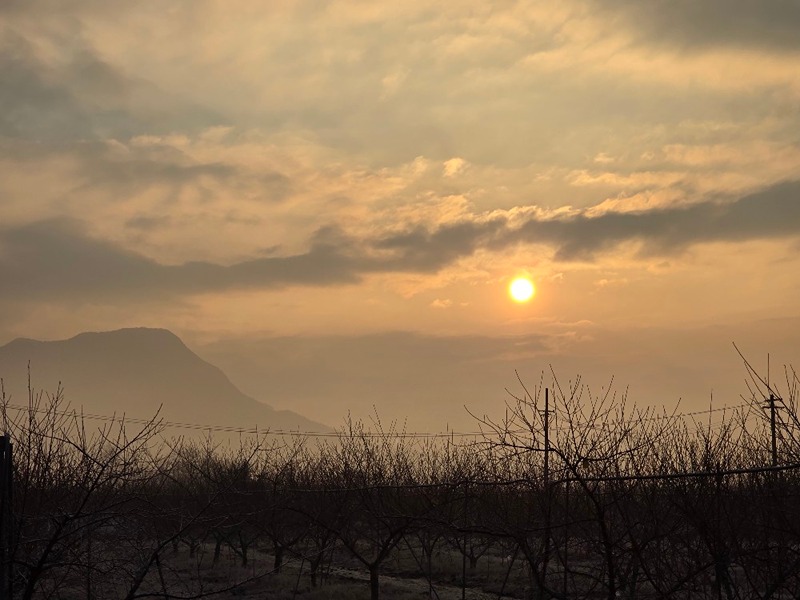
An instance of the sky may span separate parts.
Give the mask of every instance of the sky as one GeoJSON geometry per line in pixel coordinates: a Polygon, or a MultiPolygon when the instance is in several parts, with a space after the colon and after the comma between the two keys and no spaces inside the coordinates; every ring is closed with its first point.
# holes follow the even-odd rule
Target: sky
{"type": "Polygon", "coordinates": [[[580,374],[598,388],[611,382],[638,403],[695,407],[738,402],[744,374],[732,341],[757,365],[800,364],[800,3],[796,0],[615,0],[407,2],[188,0],[112,3],[93,0],[5,0],[0,9],[0,344],[18,336],[56,340],[84,332],[143,325],[170,329],[259,399],[337,424],[348,409],[358,416],[378,412],[422,430],[471,426],[464,405],[479,414],[499,412],[519,374],[534,381],[553,366],[565,380],[580,374]],[[510,302],[506,286],[520,274],[532,278],[538,291],[528,304],[510,302]]]}

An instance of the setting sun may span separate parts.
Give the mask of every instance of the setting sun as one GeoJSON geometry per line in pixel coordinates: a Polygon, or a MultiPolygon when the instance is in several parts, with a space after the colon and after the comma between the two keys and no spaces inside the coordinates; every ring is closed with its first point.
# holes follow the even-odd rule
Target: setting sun
{"type": "Polygon", "coordinates": [[[509,287],[509,293],[513,300],[517,302],[525,302],[531,299],[535,293],[534,285],[530,279],[523,277],[519,277],[512,281],[509,287]]]}

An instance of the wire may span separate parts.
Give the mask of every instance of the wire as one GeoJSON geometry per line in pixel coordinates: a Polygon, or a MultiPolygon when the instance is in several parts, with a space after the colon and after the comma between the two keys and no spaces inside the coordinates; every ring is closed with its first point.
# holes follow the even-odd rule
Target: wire
{"type": "MultiPolygon", "coordinates": [[[[4,404],[6,409],[21,411],[31,411],[39,413],[48,413],[91,420],[115,423],[116,422],[143,425],[156,424],[160,427],[199,431],[271,436],[309,438],[342,438],[341,432],[308,431],[285,429],[265,429],[220,425],[213,425],[149,419],[112,415],[79,412],[75,410],[67,410],[45,409],[12,404],[4,404]]],[[[359,436],[368,438],[413,439],[436,439],[482,437],[491,432],[484,431],[462,432],[452,431],[448,432],[359,432],[359,436]]],[[[651,421],[671,419],[679,419],[738,409],[750,406],[749,402],[737,405],[670,415],[660,415],[640,418],[639,421],[651,421]]],[[[510,434],[525,434],[531,431],[521,430],[505,431],[510,434]]]]}
{"type": "MultiPolygon", "coordinates": [[[[63,416],[108,422],[128,423],[142,425],[155,424],[161,427],[185,429],[201,431],[264,435],[302,437],[340,438],[342,434],[335,432],[307,431],[297,430],[248,428],[220,425],[209,425],[172,421],[168,421],[121,416],[79,412],[75,410],[61,410],[37,408],[11,404],[4,404],[5,408],[20,411],[55,414],[63,416]]],[[[426,439],[433,438],[468,437],[478,437],[483,436],[484,432],[453,432],[436,433],[428,432],[396,432],[392,433],[370,432],[359,432],[359,436],[374,438],[426,439]]]]}

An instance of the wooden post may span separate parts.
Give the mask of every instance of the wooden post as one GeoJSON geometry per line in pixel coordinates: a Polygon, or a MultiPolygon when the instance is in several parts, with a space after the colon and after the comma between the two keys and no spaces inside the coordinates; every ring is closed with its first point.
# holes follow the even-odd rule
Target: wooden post
{"type": "Polygon", "coordinates": [[[469,535],[468,531],[470,524],[468,518],[468,491],[467,482],[465,479],[464,484],[464,534],[463,543],[464,545],[462,557],[462,592],[461,599],[465,600],[466,596],[467,578],[467,568],[466,564],[469,541],[469,535]]]}
{"type": "Polygon", "coordinates": [[[544,598],[548,596],[547,591],[547,577],[548,573],[549,557],[551,549],[551,505],[552,501],[551,494],[549,460],[550,449],[549,436],[549,388],[545,388],[544,431],[544,470],[543,474],[545,501],[545,511],[544,554],[542,562],[542,589],[540,590],[539,597],[544,598]]]}
{"type": "Polygon", "coordinates": [[[11,508],[13,464],[12,459],[12,445],[10,441],[10,436],[7,434],[0,437],[0,600],[12,600],[12,558],[10,554],[12,533],[12,512],[11,508]]]}
{"type": "Polygon", "coordinates": [[[86,596],[87,600],[93,600],[92,579],[92,536],[91,525],[87,523],[86,536],[86,550],[87,554],[85,578],[86,592],[86,596]]]}
{"type": "Polygon", "coordinates": [[[778,465],[776,431],[776,402],[777,398],[770,392],[769,401],[770,414],[771,436],[771,443],[772,465],[774,467],[778,465]]]}
{"type": "Polygon", "coordinates": [[[568,477],[565,481],[564,523],[565,532],[564,535],[565,539],[564,543],[563,576],[563,595],[565,599],[567,597],[568,581],[568,563],[569,541],[569,518],[570,520],[569,506],[570,482],[568,477]]]}

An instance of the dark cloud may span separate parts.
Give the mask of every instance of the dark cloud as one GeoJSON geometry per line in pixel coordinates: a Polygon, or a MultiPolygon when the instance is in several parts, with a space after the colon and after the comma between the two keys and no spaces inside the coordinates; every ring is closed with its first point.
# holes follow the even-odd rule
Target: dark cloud
{"type": "Polygon", "coordinates": [[[124,293],[145,287],[153,288],[154,284],[163,283],[163,267],[133,252],[126,251],[111,243],[88,237],[75,223],[56,221],[44,221],[22,227],[3,230],[0,234],[0,278],[4,283],[3,296],[13,298],[41,298],[65,296],[104,297],[120,291],[124,293]]]}
{"type": "Polygon", "coordinates": [[[641,243],[641,253],[649,255],[668,255],[678,253],[694,244],[717,241],[737,242],[766,238],[800,236],[800,182],[787,182],[729,203],[705,202],[687,206],[621,213],[615,211],[592,217],[582,213],[572,217],[548,219],[532,217],[521,225],[512,226],[500,218],[483,224],[465,223],[444,226],[432,231],[416,229],[379,240],[375,245],[381,248],[390,247],[399,254],[393,259],[398,268],[413,268],[424,271],[437,269],[480,248],[500,250],[518,244],[544,244],[554,247],[556,260],[592,260],[600,253],[624,242],[634,241],[641,243]]]}
{"type": "Polygon", "coordinates": [[[234,167],[219,163],[191,164],[184,158],[181,164],[172,160],[160,160],[156,157],[150,158],[129,159],[117,161],[105,159],[86,166],[98,168],[96,172],[90,174],[95,184],[117,188],[146,187],[150,185],[162,183],[171,184],[184,184],[196,181],[199,177],[206,176],[223,181],[232,177],[238,171],[234,167]]]}
{"type": "Polygon", "coordinates": [[[0,40],[0,80],[4,81],[0,89],[0,135],[11,137],[45,138],[50,139],[83,135],[91,129],[91,119],[73,95],[63,86],[53,80],[53,75],[37,58],[30,42],[12,31],[3,31],[0,40]]]}
{"type": "MultiPolygon", "coordinates": [[[[87,297],[124,296],[128,297],[209,292],[248,287],[271,288],[299,285],[326,286],[358,282],[365,274],[384,272],[434,272],[481,249],[500,250],[522,244],[542,244],[554,247],[556,260],[592,260],[603,251],[625,242],[638,242],[644,255],[671,256],[695,244],[719,241],[735,243],[758,239],[800,237],[800,182],[788,182],[729,203],[705,203],[646,211],[548,219],[533,217],[521,225],[512,225],[500,217],[484,222],[461,222],[429,230],[418,228],[373,239],[358,240],[336,227],[321,228],[311,240],[308,252],[289,256],[268,256],[228,265],[194,261],[170,267],[106,241],[90,237],[76,222],[46,221],[0,231],[0,298],[43,298],[62,295],[87,297]]],[[[146,227],[158,224],[140,217],[134,224],[146,227]]]]}
{"type": "Polygon", "coordinates": [[[796,0],[716,0],[593,0],[589,3],[595,10],[599,8],[629,22],[634,29],[638,30],[643,43],[662,42],[687,48],[717,46],[740,47],[754,47],[795,52],[800,48],[800,3],[796,0]]]}
{"type": "Polygon", "coordinates": [[[125,222],[125,226],[130,229],[140,231],[152,231],[166,228],[172,223],[173,219],[168,216],[160,216],[140,215],[129,219],[125,222]]]}
{"type": "Polygon", "coordinates": [[[90,190],[99,190],[111,202],[125,202],[156,185],[168,191],[163,195],[174,200],[187,186],[194,189],[202,200],[214,200],[218,191],[207,184],[211,182],[219,184],[228,192],[255,195],[263,202],[278,202],[287,198],[292,190],[292,181],[282,173],[265,169],[255,173],[236,165],[217,161],[199,162],[168,143],[155,143],[151,146],[133,144],[123,147],[115,142],[81,140],[42,144],[31,140],[7,140],[0,137],[0,159],[22,163],[41,161],[47,158],[67,159],[76,164],[81,177],[81,184],[70,192],[76,197],[90,190]]]}
{"type": "Polygon", "coordinates": [[[540,238],[557,246],[556,258],[564,260],[577,259],[592,259],[598,253],[623,242],[636,241],[641,243],[641,252],[645,255],[668,255],[678,253],[695,244],[718,241],[735,243],[758,239],[800,236],[800,182],[790,182],[777,185],[764,191],[727,203],[705,202],[682,207],[627,213],[609,213],[596,217],[578,216],[571,219],[528,223],[517,232],[521,240],[532,241],[540,238]]]}
{"type": "Polygon", "coordinates": [[[146,80],[130,76],[102,59],[78,31],[56,32],[42,28],[36,34],[61,50],[59,61],[45,60],[36,49],[42,40],[33,39],[30,34],[14,28],[13,21],[0,30],[0,110],[0,135],[17,138],[56,142],[75,139],[128,138],[141,134],[163,134],[179,131],[189,133],[198,132],[214,125],[225,124],[225,120],[216,112],[197,103],[177,99],[146,80]]]}
{"type": "Polygon", "coordinates": [[[57,299],[61,297],[77,297],[103,300],[112,297],[133,299],[157,295],[180,294],[259,286],[268,288],[302,284],[327,285],[356,282],[362,269],[356,260],[346,254],[343,245],[334,247],[323,241],[315,241],[307,253],[285,257],[264,257],[227,266],[205,262],[191,262],[176,266],[164,265],[112,243],[89,236],[79,224],[71,221],[51,220],[16,228],[6,228],[0,232],[0,299],[57,299]]]}
{"type": "Polygon", "coordinates": [[[433,231],[429,231],[421,227],[405,232],[392,235],[376,241],[372,244],[375,249],[393,251],[393,255],[383,261],[386,267],[402,271],[408,270],[426,272],[434,271],[444,267],[462,257],[472,255],[478,248],[488,246],[493,239],[503,232],[506,225],[504,219],[496,219],[483,223],[463,222],[445,226],[433,231]]]}

